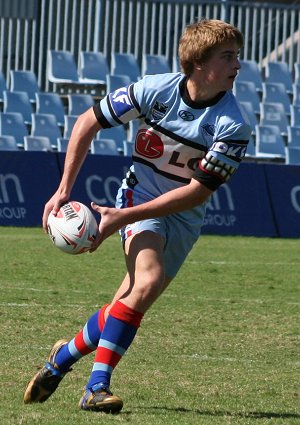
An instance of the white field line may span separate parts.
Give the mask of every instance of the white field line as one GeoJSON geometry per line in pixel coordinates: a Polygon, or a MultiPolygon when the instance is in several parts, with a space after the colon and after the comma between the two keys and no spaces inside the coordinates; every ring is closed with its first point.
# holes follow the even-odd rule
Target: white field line
{"type": "MultiPolygon", "coordinates": [[[[210,356],[208,355],[195,353],[190,355],[188,354],[184,355],[180,354],[176,354],[172,353],[169,357],[184,357],[193,360],[202,361],[200,362],[213,361],[218,361],[232,363],[244,363],[248,364],[253,363],[251,364],[258,363],[265,363],[269,361],[267,360],[262,360],[246,358],[235,358],[231,357],[215,356],[210,356]]],[[[290,361],[290,360],[286,362],[286,365],[294,366],[299,367],[300,365],[300,361],[296,360],[294,361],[290,361]]]]}
{"type": "MultiPolygon", "coordinates": [[[[299,268],[299,263],[295,262],[264,262],[250,261],[248,260],[244,262],[238,261],[222,261],[224,260],[216,261],[212,260],[208,262],[209,264],[218,265],[234,265],[234,266],[239,265],[241,266],[254,265],[254,266],[258,265],[277,266],[298,266],[299,268]]],[[[186,263],[197,264],[201,264],[201,261],[194,260],[190,260],[187,258],[185,262],[186,263]]]]}
{"type": "MultiPolygon", "coordinates": [[[[20,308],[25,307],[31,307],[29,308],[35,307],[39,307],[43,308],[45,307],[49,307],[53,309],[57,308],[61,309],[61,305],[45,303],[46,304],[40,303],[0,303],[0,306],[5,307],[16,307],[20,308]]],[[[93,305],[86,303],[88,304],[63,304],[64,307],[73,308],[82,308],[86,309],[87,307],[92,308],[99,308],[99,304],[95,305],[93,305]]]]}

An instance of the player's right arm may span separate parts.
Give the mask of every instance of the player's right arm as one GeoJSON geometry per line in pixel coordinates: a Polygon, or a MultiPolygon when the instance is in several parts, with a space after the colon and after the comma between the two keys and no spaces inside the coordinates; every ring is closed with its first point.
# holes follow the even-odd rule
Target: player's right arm
{"type": "Polygon", "coordinates": [[[73,128],[66,153],[63,175],[58,189],[46,204],[44,209],[43,218],[43,227],[46,232],[47,230],[47,220],[49,215],[53,210],[53,215],[57,213],[61,205],[68,201],[77,176],[82,165],[87,155],[91,142],[101,127],[92,108],[89,108],[86,112],[79,116],[73,128]]]}

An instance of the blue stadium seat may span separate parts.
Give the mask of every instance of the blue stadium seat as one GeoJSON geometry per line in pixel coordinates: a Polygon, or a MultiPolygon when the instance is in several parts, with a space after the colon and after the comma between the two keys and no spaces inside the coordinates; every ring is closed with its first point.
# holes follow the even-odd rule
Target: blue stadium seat
{"type": "Polygon", "coordinates": [[[22,114],[25,124],[31,124],[31,115],[33,112],[32,104],[27,93],[28,92],[19,92],[5,91],[3,94],[3,112],[18,112],[22,114]]]}
{"type": "Polygon", "coordinates": [[[0,135],[9,135],[15,137],[18,147],[23,148],[24,146],[24,136],[28,136],[28,129],[24,121],[22,114],[17,112],[0,112],[0,135]]]}
{"type": "Polygon", "coordinates": [[[38,114],[36,113],[32,115],[32,119],[31,136],[38,136],[49,137],[52,148],[57,149],[57,138],[62,137],[62,134],[57,122],[55,115],[51,114],[38,114]]]}
{"type": "Polygon", "coordinates": [[[16,140],[14,136],[7,135],[4,135],[0,136],[0,151],[6,150],[5,151],[9,150],[10,151],[14,151],[18,150],[18,146],[16,140]]]}
{"type": "Polygon", "coordinates": [[[265,82],[270,83],[280,83],[284,85],[285,89],[288,94],[292,94],[293,90],[293,81],[292,76],[287,63],[285,62],[273,61],[268,61],[265,66],[265,82]]]}
{"type": "Polygon", "coordinates": [[[258,65],[256,61],[250,60],[240,60],[241,68],[238,73],[238,75],[236,79],[236,81],[241,82],[248,81],[254,83],[257,92],[262,92],[262,85],[263,79],[258,65]]]}
{"type": "Polygon", "coordinates": [[[129,53],[121,53],[113,52],[111,56],[111,74],[116,75],[127,75],[130,79],[131,82],[135,82],[139,80],[141,76],[140,68],[138,62],[136,58],[133,54],[129,53]]]}
{"type": "Polygon", "coordinates": [[[178,73],[176,72],[181,72],[180,62],[178,56],[173,56],[172,61],[172,72],[178,73]]]}
{"type": "Polygon", "coordinates": [[[300,127],[296,127],[288,126],[287,131],[287,141],[289,146],[291,146],[300,147],[300,127]]]}
{"type": "Polygon", "coordinates": [[[300,165],[300,147],[290,146],[289,145],[285,147],[285,159],[286,157],[285,163],[288,165],[300,165]]]}
{"type": "Polygon", "coordinates": [[[36,93],[36,113],[41,114],[51,114],[55,115],[57,122],[59,126],[64,126],[64,122],[65,108],[63,102],[61,98],[57,93],[45,92],[36,93]]]}
{"type": "Polygon", "coordinates": [[[110,93],[122,87],[124,87],[130,84],[131,82],[129,76],[125,75],[116,75],[108,74],[106,77],[106,83],[107,93],[110,93]]]}
{"type": "Polygon", "coordinates": [[[30,102],[35,103],[36,99],[34,94],[40,91],[40,90],[36,76],[33,71],[28,71],[10,70],[10,91],[25,92],[29,95],[30,102]]]}
{"type": "Polygon", "coordinates": [[[48,137],[40,136],[25,136],[24,139],[24,150],[27,151],[51,151],[52,149],[51,145],[50,140],[48,137]]]}
{"type": "Polygon", "coordinates": [[[106,139],[102,138],[101,140],[98,139],[94,139],[91,144],[91,154],[110,155],[119,155],[116,145],[115,141],[111,139],[106,139]]]}
{"type": "Polygon", "coordinates": [[[8,87],[7,88],[6,80],[3,73],[0,70],[0,103],[4,102],[3,101],[3,92],[6,91],[7,91],[8,87]]]}
{"type": "Polygon", "coordinates": [[[134,149],[134,143],[130,141],[126,140],[123,143],[123,152],[124,156],[128,156],[131,157],[133,153],[134,149]]]}
{"type": "Polygon", "coordinates": [[[67,150],[68,145],[69,141],[69,138],[63,138],[61,137],[57,139],[57,151],[60,152],[66,152],[67,150]]]}
{"type": "Polygon", "coordinates": [[[128,126],[128,135],[127,140],[131,142],[135,142],[136,135],[139,128],[141,124],[140,120],[138,119],[133,120],[129,121],[128,126]]]}
{"type": "Polygon", "coordinates": [[[287,129],[289,122],[285,110],[283,103],[261,102],[260,106],[261,110],[260,119],[260,125],[277,125],[283,135],[287,135],[287,129]]]}
{"type": "Polygon", "coordinates": [[[108,128],[104,129],[97,133],[96,138],[96,139],[100,140],[105,139],[111,139],[115,141],[116,147],[119,152],[123,152],[123,141],[128,139],[127,138],[127,132],[124,126],[120,125],[120,126],[108,128]]]}
{"type": "Polygon", "coordinates": [[[294,84],[299,85],[300,85],[300,62],[295,62],[294,65],[294,84]]]}
{"type": "Polygon", "coordinates": [[[237,98],[239,102],[250,102],[253,106],[253,107],[255,114],[260,114],[260,97],[256,90],[256,88],[254,82],[248,81],[239,81],[239,80],[234,83],[233,91],[237,98]]]}
{"type": "Polygon", "coordinates": [[[298,84],[293,84],[293,99],[292,104],[296,106],[300,106],[300,83],[298,84]]]}
{"type": "Polygon", "coordinates": [[[290,122],[291,126],[295,127],[299,127],[300,129],[300,104],[299,106],[291,105],[291,120],[290,122]]]}
{"type": "Polygon", "coordinates": [[[53,83],[70,83],[79,84],[79,77],[77,72],[77,68],[74,56],[71,52],[64,50],[48,50],[48,61],[47,65],[48,77],[49,81],[53,83]]]}
{"type": "Polygon", "coordinates": [[[97,83],[104,84],[106,83],[106,75],[110,72],[106,56],[101,52],[96,52],[80,51],[79,72],[79,76],[82,81],[97,83]]]}
{"type": "Polygon", "coordinates": [[[255,133],[255,126],[259,124],[259,121],[257,115],[254,110],[253,104],[250,102],[240,102],[240,104],[244,110],[249,120],[252,131],[252,133],[255,133]]]}
{"type": "Polygon", "coordinates": [[[87,94],[81,93],[83,94],[69,94],[67,98],[68,100],[68,115],[78,116],[84,112],[95,104],[94,99],[91,94],[87,94]]]}
{"type": "Polygon", "coordinates": [[[77,121],[78,117],[79,116],[71,115],[65,115],[65,120],[63,136],[65,138],[70,138],[72,130],[76,121],[77,121]]]}
{"type": "Polygon", "coordinates": [[[285,158],[285,145],[284,140],[281,134],[278,126],[270,125],[258,125],[256,128],[256,143],[255,145],[256,149],[255,153],[257,157],[276,158],[285,158]]]}
{"type": "Polygon", "coordinates": [[[266,103],[279,103],[283,104],[285,111],[286,115],[290,115],[290,109],[291,101],[283,83],[273,83],[269,82],[271,83],[263,83],[263,92],[262,101],[266,103]]]}
{"type": "Polygon", "coordinates": [[[149,75],[165,73],[171,72],[171,68],[167,58],[165,56],[161,55],[143,54],[142,61],[142,75],[149,75]]]}
{"type": "Polygon", "coordinates": [[[256,156],[255,145],[254,139],[253,135],[251,135],[247,146],[246,157],[254,157],[256,156]]]}

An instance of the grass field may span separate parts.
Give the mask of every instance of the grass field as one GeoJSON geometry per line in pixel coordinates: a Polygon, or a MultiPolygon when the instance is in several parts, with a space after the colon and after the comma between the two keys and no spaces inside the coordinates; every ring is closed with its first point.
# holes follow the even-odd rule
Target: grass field
{"type": "Polygon", "coordinates": [[[203,236],[171,286],[147,314],[132,346],[116,370],[112,382],[112,390],[124,399],[124,408],[120,416],[80,411],[77,405],[92,366],[93,355],[85,357],[64,380],[53,396],[45,404],[23,405],[23,392],[28,381],[47,357],[49,350],[56,339],[63,337],[71,338],[97,308],[110,299],[124,273],[123,258],[117,235],[111,238],[95,253],[72,257],[59,252],[40,229],[18,229],[1,227],[0,232],[0,297],[1,315],[0,376],[1,382],[0,405],[0,425],[31,424],[73,424],[191,425],[244,424],[300,424],[300,331],[300,240],[290,240],[203,236]]]}

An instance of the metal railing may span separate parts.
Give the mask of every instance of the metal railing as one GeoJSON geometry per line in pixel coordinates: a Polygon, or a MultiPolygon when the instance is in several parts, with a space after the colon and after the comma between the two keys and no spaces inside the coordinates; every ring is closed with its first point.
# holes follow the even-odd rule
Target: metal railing
{"type": "Polygon", "coordinates": [[[245,36],[245,47],[241,53],[241,59],[251,59],[257,61],[262,67],[266,60],[281,60],[287,62],[292,72],[295,62],[300,62],[300,43],[299,39],[300,17],[300,5],[221,0],[217,1],[189,0],[29,0],[22,2],[15,0],[10,0],[11,8],[7,2],[0,2],[0,67],[8,82],[10,69],[32,70],[36,73],[40,87],[46,90],[50,89],[46,73],[47,49],[70,50],[77,61],[81,50],[104,52],[109,62],[112,51],[133,53],[140,62],[144,53],[161,54],[166,56],[172,65],[172,58],[177,55],[178,41],[184,27],[189,23],[202,18],[224,19],[240,28],[245,36]],[[20,3],[27,3],[28,7],[19,9],[20,3]]]}

